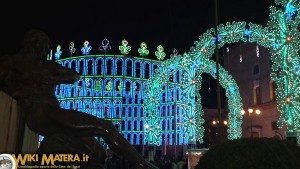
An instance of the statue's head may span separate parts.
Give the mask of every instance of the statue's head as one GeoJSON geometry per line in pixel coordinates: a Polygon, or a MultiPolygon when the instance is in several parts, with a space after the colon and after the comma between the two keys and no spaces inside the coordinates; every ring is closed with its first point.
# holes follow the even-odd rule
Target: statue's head
{"type": "Polygon", "coordinates": [[[32,29],[25,33],[24,39],[23,42],[23,49],[30,52],[30,59],[39,59],[46,56],[51,44],[49,37],[42,31],[34,29],[32,29]]]}

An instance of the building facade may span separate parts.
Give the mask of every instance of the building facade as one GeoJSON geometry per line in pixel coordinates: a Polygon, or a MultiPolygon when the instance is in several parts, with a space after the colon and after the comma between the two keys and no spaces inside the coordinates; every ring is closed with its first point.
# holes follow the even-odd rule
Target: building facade
{"type": "Polygon", "coordinates": [[[243,137],[273,137],[281,139],[285,139],[285,135],[286,127],[278,128],[276,123],[279,118],[280,113],[277,109],[276,97],[275,93],[276,85],[270,78],[271,68],[271,55],[267,49],[254,43],[249,43],[239,42],[229,47],[224,48],[222,59],[224,67],[233,77],[238,85],[243,104],[243,111],[240,112],[244,114],[242,128],[243,137]]]}

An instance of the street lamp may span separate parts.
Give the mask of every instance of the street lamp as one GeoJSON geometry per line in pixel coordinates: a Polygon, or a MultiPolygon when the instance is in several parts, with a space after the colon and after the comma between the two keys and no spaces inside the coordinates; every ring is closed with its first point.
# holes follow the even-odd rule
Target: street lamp
{"type": "MultiPolygon", "coordinates": [[[[228,121],[227,120],[223,120],[220,124],[219,120],[214,120],[211,122],[213,126],[222,125],[223,133],[227,132],[223,130],[226,130],[226,126],[228,125],[228,121]]],[[[220,134],[220,131],[219,132],[220,134]]]]}
{"type": "MultiPolygon", "coordinates": [[[[247,109],[248,115],[250,118],[250,126],[251,138],[253,138],[253,134],[252,130],[253,126],[252,124],[252,120],[254,109],[253,108],[249,108],[247,109]]],[[[255,113],[256,115],[260,115],[261,113],[260,109],[255,109],[255,113]]],[[[246,113],[246,112],[243,108],[240,113],[243,115],[247,114],[246,113]]]]}

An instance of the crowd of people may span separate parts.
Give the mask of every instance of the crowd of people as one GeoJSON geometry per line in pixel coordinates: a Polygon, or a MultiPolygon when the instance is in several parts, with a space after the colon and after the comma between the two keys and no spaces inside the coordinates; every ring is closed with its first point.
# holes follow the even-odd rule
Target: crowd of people
{"type": "Polygon", "coordinates": [[[178,158],[174,157],[164,156],[160,157],[156,156],[154,160],[149,162],[153,164],[156,166],[161,169],[188,169],[188,165],[187,161],[185,157],[180,157],[178,158]]]}
{"type": "MultiPolygon", "coordinates": [[[[166,155],[164,156],[156,156],[155,155],[154,160],[150,160],[146,157],[145,156],[145,160],[147,160],[154,165],[160,169],[188,169],[188,163],[186,157],[182,157],[182,156],[177,158],[175,157],[171,157],[166,155]]],[[[130,169],[130,167],[127,162],[126,159],[123,158],[114,153],[113,153],[109,155],[108,155],[105,162],[105,168],[108,169],[130,169]]]]}

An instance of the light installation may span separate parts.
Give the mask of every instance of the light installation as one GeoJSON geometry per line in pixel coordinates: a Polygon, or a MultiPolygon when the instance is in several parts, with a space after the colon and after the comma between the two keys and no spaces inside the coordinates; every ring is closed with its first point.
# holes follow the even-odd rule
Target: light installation
{"type": "Polygon", "coordinates": [[[76,48],[74,48],[74,43],[72,42],[70,42],[69,47],[69,53],[72,58],[73,53],[74,54],[76,50],[76,48]]]}
{"type": "Polygon", "coordinates": [[[149,50],[147,48],[147,44],[144,42],[143,41],[140,45],[140,49],[139,47],[138,51],[140,55],[140,56],[144,57],[148,55],[149,54],[149,50]]]}
{"type": "Polygon", "coordinates": [[[164,51],[164,49],[160,44],[157,48],[157,51],[155,51],[155,54],[159,60],[163,60],[166,55],[164,51]]]}
{"type": "Polygon", "coordinates": [[[119,49],[121,53],[125,55],[128,54],[129,54],[130,50],[131,52],[131,47],[130,46],[126,46],[128,45],[128,41],[124,39],[123,41],[122,39],[121,46],[119,46],[119,49]]]}
{"type": "MultiPolygon", "coordinates": [[[[162,142],[162,133],[163,133],[161,120],[164,118],[159,116],[163,113],[162,105],[171,101],[175,107],[175,119],[176,131],[179,131],[180,136],[176,138],[178,142],[186,144],[193,143],[197,140],[202,142],[204,127],[201,125],[204,123],[204,119],[200,118],[204,115],[201,104],[201,97],[198,91],[201,89],[201,74],[206,73],[211,74],[215,79],[216,75],[215,62],[204,56],[211,55],[214,50],[213,36],[209,33],[207,33],[202,37],[208,41],[200,54],[196,52],[187,54],[175,56],[163,62],[159,68],[155,71],[155,75],[149,80],[146,89],[145,108],[146,118],[145,116],[147,126],[145,129],[146,134],[145,141],[151,145],[160,145],[162,142]],[[166,94],[168,99],[168,100],[163,99],[166,94]],[[170,92],[169,90],[173,91],[175,87],[175,93],[170,92]]],[[[220,85],[226,89],[226,95],[230,103],[229,108],[231,110],[229,114],[229,124],[233,124],[229,133],[230,138],[237,138],[241,136],[241,122],[242,117],[240,113],[241,107],[241,99],[239,94],[238,87],[235,82],[225,69],[220,68],[220,85]]],[[[194,49],[196,51],[199,46],[194,49]]]]}
{"type": "Polygon", "coordinates": [[[58,60],[60,57],[62,53],[61,48],[61,47],[59,44],[56,49],[55,56],[55,60],[58,60]]]}
{"type": "MultiPolygon", "coordinates": [[[[106,53],[111,47],[108,40],[104,39],[99,47],[99,51],[105,53],[98,55],[88,54],[92,48],[86,40],[81,49],[82,56],[75,56],[75,44],[71,41],[68,51],[62,53],[70,53],[69,57],[56,59],[55,61],[63,66],[77,71],[80,75],[80,80],[72,84],[61,84],[57,86],[55,94],[59,101],[62,108],[68,109],[72,109],[87,113],[100,118],[111,120],[122,135],[133,145],[143,145],[145,136],[144,131],[145,124],[143,111],[144,107],[144,98],[145,96],[144,89],[148,79],[153,75],[154,70],[160,67],[160,61],[143,57],[150,53],[147,49],[146,43],[141,43],[139,50],[141,57],[135,57],[127,55],[131,49],[126,40],[122,40],[120,48],[121,55],[111,55],[106,53]]],[[[171,126],[171,120],[173,116],[170,111],[164,120],[167,124],[171,126]]],[[[167,133],[168,135],[175,131],[170,129],[167,133]]],[[[165,105],[171,108],[171,102],[165,105]]],[[[173,139],[171,137],[167,139],[173,139]]]]}
{"type": "MultiPolygon", "coordinates": [[[[167,141],[169,145],[193,143],[197,140],[202,141],[204,129],[201,125],[204,123],[201,102],[201,97],[198,92],[201,88],[201,74],[207,73],[216,78],[216,63],[210,59],[215,50],[215,42],[221,48],[227,43],[234,43],[239,41],[256,43],[267,48],[271,51],[273,63],[271,77],[277,85],[276,94],[280,113],[279,126],[287,125],[289,131],[296,132],[299,143],[299,79],[300,71],[298,55],[299,49],[298,25],[299,19],[298,11],[300,6],[297,0],[277,0],[276,4],[284,8],[277,8],[271,6],[270,20],[267,27],[251,23],[239,22],[228,23],[218,26],[218,35],[214,35],[214,30],[210,29],[203,34],[188,53],[179,56],[175,48],[170,59],[163,62],[143,58],[148,55],[147,44],[141,44],[139,52],[142,58],[134,57],[126,57],[132,49],[124,38],[119,48],[122,55],[106,55],[106,51],[110,49],[108,39],[104,40],[99,48],[105,55],[88,55],[92,48],[86,40],[81,50],[83,56],[72,56],[75,52],[74,44],[70,44],[69,52],[70,58],[55,60],[62,65],[74,69],[81,74],[80,80],[74,84],[70,85],[62,84],[57,87],[56,94],[63,108],[71,108],[103,118],[112,120],[122,134],[133,144],[143,144],[158,145],[162,143],[162,139],[167,141]]],[[[225,88],[229,106],[228,123],[228,139],[240,138],[242,118],[240,111],[242,106],[238,87],[235,82],[225,69],[220,66],[220,85],[225,88]]],[[[165,57],[162,46],[158,46],[155,54],[160,61],[165,57]]],[[[51,52],[47,59],[53,58],[51,52]]]]}
{"type": "Polygon", "coordinates": [[[89,46],[89,41],[86,40],[83,44],[84,45],[81,49],[82,54],[84,55],[88,55],[92,49],[92,46],[89,46]]]}
{"type": "Polygon", "coordinates": [[[286,125],[289,131],[296,133],[298,143],[300,143],[300,83],[299,78],[300,73],[299,68],[300,64],[299,61],[299,31],[298,29],[300,16],[299,14],[300,4],[298,0],[277,0],[275,4],[283,6],[282,10],[277,10],[274,6],[271,7],[270,21],[268,23],[271,32],[274,36],[273,35],[272,61],[273,62],[272,69],[271,77],[279,87],[276,90],[276,94],[278,106],[278,110],[281,112],[278,124],[281,128],[284,125],[286,125]]]}
{"type": "MultiPolygon", "coordinates": [[[[271,6],[270,20],[267,27],[251,23],[237,22],[222,24],[217,27],[219,35],[214,35],[214,29],[210,29],[203,34],[187,54],[179,55],[163,62],[153,77],[149,80],[146,93],[145,107],[146,115],[146,126],[145,130],[146,134],[145,141],[150,145],[157,145],[161,144],[162,133],[160,119],[160,105],[163,104],[161,97],[161,93],[167,93],[166,84],[172,84],[172,76],[179,74],[183,76],[179,81],[179,85],[175,87],[179,89],[179,101],[176,105],[176,113],[182,112],[181,122],[176,122],[176,128],[183,131],[184,138],[191,144],[197,140],[203,143],[203,111],[201,105],[201,96],[198,94],[201,86],[201,73],[209,73],[215,78],[215,73],[216,65],[210,58],[214,52],[216,42],[220,48],[227,43],[234,43],[239,41],[248,42],[254,42],[271,50],[271,58],[273,63],[271,77],[277,85],[276,94],[279,112],[281,113],[278,123],[279,127],[287,126],[288,130],[297,134],[298,143],[300,143],[300,104],[299,100],[300,88],[299,77],[300,73],[299,54],[299,33],[298,29],[300,16],[298,12],[300,5],[298,0],[276,0],[275,3],[283,8],[271,6]]],[[[226,95],[228,99],[228,106],[229,110],[228,119],[228,139],[235,139],[241,137],[241,125],[242,117],[240,113],[241,109],[241,100],[237,86],[231,76],[220,66],[220,84],[226,91],[226,95]]]]}

